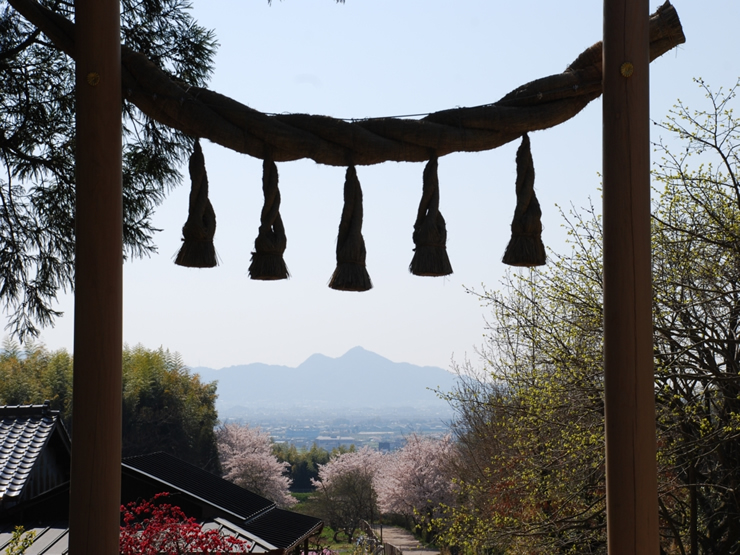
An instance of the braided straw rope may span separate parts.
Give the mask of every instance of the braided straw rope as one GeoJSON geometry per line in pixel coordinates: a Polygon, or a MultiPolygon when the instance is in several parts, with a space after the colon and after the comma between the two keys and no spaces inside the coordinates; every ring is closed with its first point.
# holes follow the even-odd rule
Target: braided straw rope
{"type": "Polygon", "coordinates": [[[194,149],[189,161],[189,170],[191,181],[191,191],[189,197],[189,211],[187,220],[182,229],[183,239],[183,244],[176,257],[175,263],[184,267],[207,268],[214,267],[218,264],[213,241],[216,228],[216,219],[214,210],[208,196],[208,182],[203,153],[199,141],[195,140],[194,149]]]}
{"type": "Polygon", "coordinates": [[[450,275],[453,271],[446,250],[446,240],[447,236],[445,220],[439,210],[439,184],[437,172],[438,166],[437,156],[433,155],[427,163],[423,173],[423,190],[412,237],[415,245],[415,252],[409,267],[411,273],[418,276],[431,276],[436,277],[450,275]]]}
{"type": "Polygon", "coordinates": [[[366,291],[372,288],[372,283],[366,268],[366,249],[361,230],[363,218],[362,192],[359,180],[354,165],[350,165],[346,172],[344,188],[344,204],[338,232],[336,252],[337,266],[330,279],[329,287],[336,290],[351,291],[366,291]]]}
{"type": "Polygon", "coordinates": [[[267,155],[263,162],[263,183],[264,203],[261,215],[258,236],[255,241],[255,249],[252,255],[251,263],[248,271],[251,279],[262,280],[271,280],[286,279],[290,276],[283,258],[283,254],[287,245],[287,240],[283,223],[279,211],[281,198],[278,186],[278,172],[275,162],[267,155]]]}
{"type": "MultiPolygon", "coordinates": [[[[563,73],[536,80],[514,90],[495,103],[483,106],[439,111],[419,120],[388,118],[367,119],[349,122],[324,116],[297,114],[268,116],[225,96],[204,88],[190,88],[173,80],[143,55],[122,46],[122,79],[124,96],[144,113],[156,120],[191,136],[205,138],[232,150],[260,158],[268,151],[276,162],[308,158],[325,165],[346,166],[348,159],[357,165],[377,164],[386,161],[427,161],[432,151],[441,156],[457,151],[479,151],[492,149],[519,138],[525,133],[555,126],[573,117],[602,92],[602,43],[597,43],[584,51],[563,73]]],[[[64,52],[75,58],[74,23],[42,7],[33,0],[9,0],[10,4],[39,28],[64,52]]],[[[650,18],[650,59],[654,59],[685,41],[678,15],[670,3],[666,2],[650,18]]]]}
{"type": "Polygon", "coordinates": [[[516,187],[517,204],[511,227],[512,235],[502,260],[506,265],[525,267],[540,266],[546,264],[546,251],[541,238],[542,228],[541,218],[542,212],[534,190],[535,173],[529,137],[525,134],[516,155],[517,174],[516,187]]]}

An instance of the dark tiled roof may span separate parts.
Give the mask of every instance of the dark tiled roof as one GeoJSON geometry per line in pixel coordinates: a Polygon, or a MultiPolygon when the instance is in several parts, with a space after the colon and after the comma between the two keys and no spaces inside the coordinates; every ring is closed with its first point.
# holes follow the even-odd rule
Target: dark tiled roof
{"type": "Polygon", "coordinates": [[[288,550],[295,546],[306,537],[323,525],[321,520],[310,516],[275,508],[242,525],[245,530],[256,536],[265,540],[280,549],[288,550]]]}
{"type": "Polygon", "coordinates": [[[275,506],[273,502],[175,457],[166,453],[160,452],[153,454],[126,458],[123,462],[123,466],[139,471],[181,491],[192,495],[224,510],[242,520],[248,520],[275,506]]]}
{"type": "Polygon", "coordinates": [[[242,540],[246,540],[251,546],[249,550],[252,553],[258,553],[274,551],[279,549],[262,538],[255,536],[240,526],[226,519],[215,517],[213,520],[203,523],[202,530],[217,530],[221,535],[230,536],[242,540]]]}
{"type": "Polygon", "coordinates": [[[59,415],[59,411],[52,410],[46,405],[8,406],[0,406],[0,501],[11,498],[19,498],[28,480],[35,463],[42,453],[44,447],[54,431],[59,415]]]}
{"type": "MultiPolygon", "coordinates": [[[[124,459],[122,464],[124,471],[181,492],[200,503],[216,508],[234,524],[229,526],[226,521],[215,516],[205,517],[206,521],[219,523],[226,533],[237,533],[266,550],[280,549],[289,550],[321,527],[322,520],[277,508],[273,502],[168,454],[156,453],[124,459]]],[[[69,445],[69,439],[58,418],[58,411],[52,411],[45,405],[40,406],[0,407],[0,503],[4,496],[21,494],[35,464],[43,463],[43,452],[50,449],[49,441],[57,425],[67,450],[69,445]]],[[[66,525],[56,523],[51,526],[38,528],[39,537],[34,543],[53,550],[44,553],[65,553],[67,540],[66,525]]],[[[12,529],[1,525],[0,530],[0,546],[8,542],[12,529]]],[[[29,510],[28,501],[21,505],[29,510]]],[[[68,482],[58,488],[68,487],[68,482]]],[[[34,498],[40,501],[44,495],[34,498]]]]}

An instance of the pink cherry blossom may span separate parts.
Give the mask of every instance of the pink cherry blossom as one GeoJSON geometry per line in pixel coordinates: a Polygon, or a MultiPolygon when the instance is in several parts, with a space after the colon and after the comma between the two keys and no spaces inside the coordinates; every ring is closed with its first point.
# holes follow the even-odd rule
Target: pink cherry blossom
{"type": "Polygon", "coordinates": [[[218,449],[225,478],[246,489],[269,499],[281,507],[290,507],[298,501],[288,493],[292,481],[285,474],[289,467],[289,463],[281,462],[272,454],[272,444],[269,434],[257,428],[246,425],[226,424],[217,430],[218,449]]]}
{"type": "Polygon", "coordinates": [[[452,504],[455,500],[452,480],[448,470],[448,461],[453,451],[453,444],[449,436],[439,439],[414,434],[409,437],[405,446],[400,450],[385,456],[375,478],[375,486],[378,497],[378,503],[382,512],[405,515],[417,520],[420,516],[431,517],[437,514],[440,504],[452,504]]]}

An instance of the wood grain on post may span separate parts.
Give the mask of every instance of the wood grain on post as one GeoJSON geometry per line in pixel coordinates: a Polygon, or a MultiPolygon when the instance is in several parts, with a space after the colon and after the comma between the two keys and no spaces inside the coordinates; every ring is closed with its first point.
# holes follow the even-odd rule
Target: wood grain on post
{"type": "Polygon", "coordinates": [[[76,73],[77,128],[76,147],[76,243],[72,454],[70,504],[70,555],[114,555],[118,553],[120,510],[121,441],[122,259],[122,226],[120,16],[118,0],[76,0],[75,7],[77,56],[76,73]]]}
{"type": "Polygon", "coordinates": [[[604,297],[607,514],[608,548],[610,555],[658,555],[659,547],[651,301],[649,90],[648,0],[604,0],[603,118],[603,213],[604,235],[604,297]]]}

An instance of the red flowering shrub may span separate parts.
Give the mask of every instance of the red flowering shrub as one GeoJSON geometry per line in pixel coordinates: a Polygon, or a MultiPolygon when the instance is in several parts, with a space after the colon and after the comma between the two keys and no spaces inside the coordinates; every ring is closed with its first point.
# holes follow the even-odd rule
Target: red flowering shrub
{"type": "Polygon", "coordinates": [[[247,541],[229,536],[221,536],[217,530],[203,530],[201,525],[192,517],[187,517],[179,507],[161,501],[168,493],[159,493],[149,501],[133,502],[121,507],[123,525],[120,530],[119,551],[120,555],[180,555],[193,553],[214,554],[248,553],[251,546],[247,541]]]}

